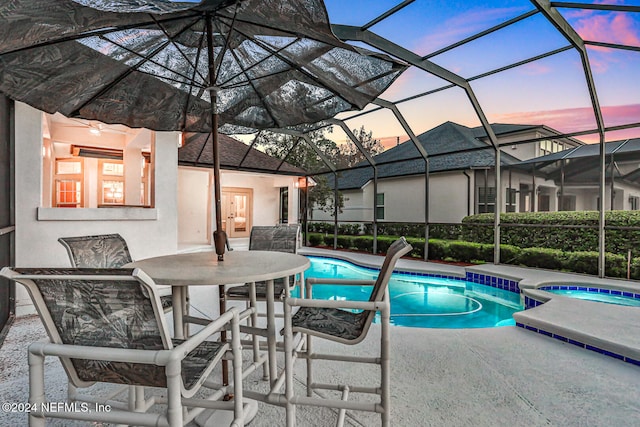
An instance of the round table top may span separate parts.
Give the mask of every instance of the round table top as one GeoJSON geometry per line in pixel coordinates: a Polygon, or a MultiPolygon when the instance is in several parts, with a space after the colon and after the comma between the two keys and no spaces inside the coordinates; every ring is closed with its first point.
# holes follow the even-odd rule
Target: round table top
{"type": "Polygon", "coordinates": [[[310,267],[310,260],[302,255],[271,251],[233,251],[224,253],[224,261],[218,261],[216,253],[212,251],[160,256],[136,261],[123,266],[129,268],[140,268],[154,280],[159,285],[185,286],[198,285],[220,285],[269,280],[280,278],[300,273],[310,267]]]}

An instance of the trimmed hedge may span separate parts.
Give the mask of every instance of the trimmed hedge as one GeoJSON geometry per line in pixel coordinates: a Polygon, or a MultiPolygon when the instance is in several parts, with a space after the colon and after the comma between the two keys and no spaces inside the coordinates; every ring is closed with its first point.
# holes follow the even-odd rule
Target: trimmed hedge
{"type": "MultiPolygon", "coordinates": [[[[394,236],[417,237],[424,237],[425,228],[423,223],[378,223],[377,231],[379,236],[387,235],[394,236]]],[[[436,239],[455,240],[460,239],[462,224],[432,224],[429,228],[430,238],[436,239]]],[[[361,225],[359,224],[338,224],[338,234],[343,235],[373,235],[373,225],[369,223],[361,225]]],[[[334,226],[333,222],[309,222],[309,233],[317,233],[334,234],[334,226]]]]}
{"type": "MultiPolygon", "coordinates": [[[[503,244],[501,248],[501,263],[547,269],[569,271],[596,275],[598,267],[598,252],[592,251],[584,251],[568,252],[557,249],[537,248],[519,248],[515,246],[503,244]]],[[[454,240],[429,239],[429,260],[446,260],[456,262],[476,263],[481,262],[493,262],[493,253],[494,247],[492,243],[478,243],[454,240]]],[[[373,242],[372,236],[338,236],[338,248],[372,252],[373,242]]],[[[625,278],[627,274],[627,256],[607,253],[605,259],[607,276],[625,278]]],[[[334,234],[309,233],[308,239],[311,246],[333,246],[334,234]]],[[[407,237],[407,240],[413,247],[410,257],[424,259],[424,238],[407,237]]],[[[399,236],[378,236],[378,253],[385,253],[392,242],[396,240],[399,236]]],[[[631,273],[631,279],[640,279],[640,257],[632,258],[631,273]]]]}
{"type": "MultiPolygon", "coordinates": [[[[502,213],[500,217],[502,224],[520,224],[547,225],[551,227],[511,227],[507,225],[501,226],[501,244],[507,244],[517,246],[521,248],[545,248],[576,252],[598,251],[598,231],[599,213],[595,211],[580,211],[573,212],[502,213]],[[581,226],[589,226],[593,228],[567,228],[553,227],[558,225],[581,226]]],[[[461,240],[483,243],[493,243],[493,226],[494,218],[493,214],[479,214],[465,217],[461,229],[461,240]]],[[[627,250],[637,248],[640,242],[640,230],[624,230],[606,229],[605,251],[616,254],[626,254],[627,250]]],[[[640,211],[606,211],[605,216],[605,226],[640,227],[640,211]]]]}

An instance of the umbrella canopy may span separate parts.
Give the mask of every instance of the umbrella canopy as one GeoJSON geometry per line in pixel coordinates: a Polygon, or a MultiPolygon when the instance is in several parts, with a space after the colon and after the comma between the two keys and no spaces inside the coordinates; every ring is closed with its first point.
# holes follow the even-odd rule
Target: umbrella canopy
{"type": "Polygon", "coordinates": [[[60,112],[64,115],[161,131],[176,130],[207,133],[211,128],[209,88],[217,88],[220,131],[224,133],[241,133],[243,127],[253,129],[278,128],[319,121],[349,109],[360,109],[386,89],[405,67],[383,56],[344,44],[332,35],[323,1],[317,0],[206,0],[199,4],[133,0],[75,1],[18,0],[0,5],[0,92],[49,113],[60,112]]]}
{"type": "Polygon", "coordinates": [[[224,133],[241,133],[250,129],[282,128],[320,121],[345,110],[362,108],[387,88],[406,67],[386,56],[347,45],[336,38],[331,31],[326,10],[321,0],[205,0],[199,3],[175,3],[164,0],[16,0],[0,4],[0,90],[10,97],[50,113],[59,112],[63,115],[161,131],[213,132],[216,227],[216,251],[222,260],[226,237],[221,231],[221,216],[217,130],[224,133]]]}

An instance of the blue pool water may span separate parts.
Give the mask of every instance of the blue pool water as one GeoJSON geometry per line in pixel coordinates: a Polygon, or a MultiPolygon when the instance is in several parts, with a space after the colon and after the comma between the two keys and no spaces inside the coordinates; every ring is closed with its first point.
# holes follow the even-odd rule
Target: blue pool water
{"type": "MultiPolygon", "coordinates": [[[[399,326],[429,328],[478,328],[515,325],[512,317],[513,313],[525,309],[521,304],[519,294],[462,280],[394,273],[389,284],[391,307],[391,324],[399,326]]],[[[305,273],[305,277],[356,279],[374,279],[378,276],[376,270],[360,267],[346,261],[329,258],[309,256],[311,267],[305,273]]],[[[313,297],[317,299],[339,300],[343,299],[356,300],[368,300],[372,286],[313,285],[313,297]]]]}
{"type": "Polygon", "coordinates": [[[636,298],[634,294],[626,292],[604,289],[596,289],[591,290],[581,287],[578,289],[569,289],[566,287],[559,287],[562,289],[555,289],[541,288],[545,291],[564,296],[586,300],[601,302],[620,305],[640,307],[640,298],[636,298]]]}

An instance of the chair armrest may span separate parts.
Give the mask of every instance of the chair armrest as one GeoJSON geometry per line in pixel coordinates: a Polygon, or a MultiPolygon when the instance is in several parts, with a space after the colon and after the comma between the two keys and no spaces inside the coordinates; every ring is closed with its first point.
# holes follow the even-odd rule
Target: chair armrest
{"type": "Polygon", "coordinates": [[[289,306],[305,307],[328,308],[348,309],[371,310],[378,310],[385,307],[389,304],[387,301],[358,301],[336,300],[318,300],[310,299],[290,298],[285,301],[289,306]]]}
{"type": "Polygon", "coordinates": [[[239,325],[239,309],[236,307],[232,307],[210,323],[200,331],[172,350],[182,354],[181,359],[185,356],[214,333],[219,332],[229,323],[239,325]]]}
{"type": "Polygon", "coordinates": [[[65,357],[79,359],[93,360],[150,364],[161,365],[166,358],[162,358],[162,353],[169,355],[171,350],[146,350],[106,347],[84,346],[80,345],[60,344],[40,341],[31,344],[28,348],[28,352],[36,355],[65,357]]]}

